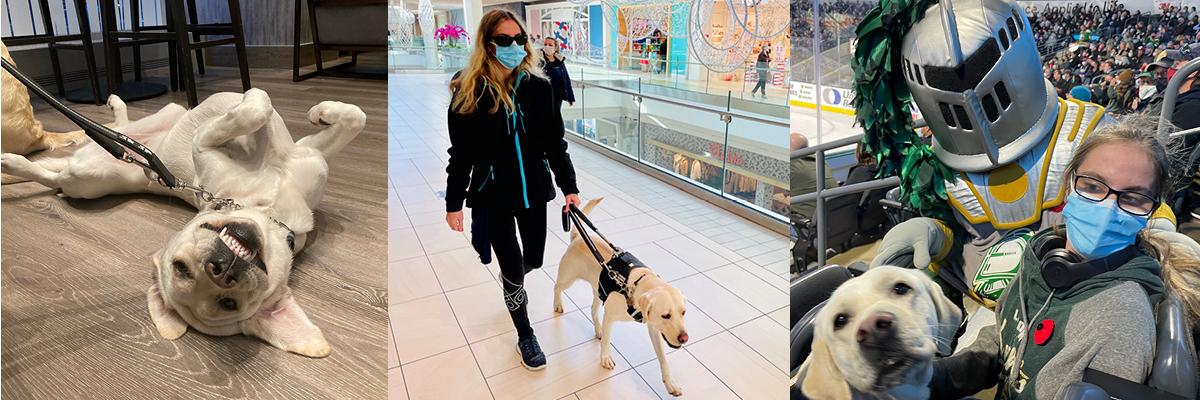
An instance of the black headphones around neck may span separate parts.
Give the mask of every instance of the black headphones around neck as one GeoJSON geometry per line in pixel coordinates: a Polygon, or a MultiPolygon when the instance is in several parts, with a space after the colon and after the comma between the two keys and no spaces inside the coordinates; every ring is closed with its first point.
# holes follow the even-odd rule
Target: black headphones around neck
{"type": "Polygon", "coordinates": [[[1112,271],[1124,264],[1137,255],[1137,245],[1131,245],[1110,255],[1090,260],[1082,260],[1081,256],[1065,248],[1066,238],[1055,231],[1036,238],[1031,244],[1033,250],[1041,265],[1041,273],[1044,280],[1050,288],[1059,289],[1069,288],[1080,282],[1105,272],[1112,271]]]}

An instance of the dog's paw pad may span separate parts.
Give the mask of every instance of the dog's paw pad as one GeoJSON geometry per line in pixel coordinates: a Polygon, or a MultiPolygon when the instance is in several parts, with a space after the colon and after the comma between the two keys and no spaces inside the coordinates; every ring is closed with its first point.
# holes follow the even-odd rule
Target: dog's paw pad
{"type": "Polygon", "coordinates": [[[601,357],[601,366],[606,369],[614,369],[615,367],[615,362],[611,356],[609,356],[605,355],[601,357]]]}

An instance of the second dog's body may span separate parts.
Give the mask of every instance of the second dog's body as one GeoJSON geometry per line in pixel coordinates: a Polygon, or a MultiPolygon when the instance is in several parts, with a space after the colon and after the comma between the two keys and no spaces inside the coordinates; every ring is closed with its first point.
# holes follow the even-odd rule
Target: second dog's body
{"type": "MultiPolygon", "coordinates": [[[[662,345],[663,340],[673,348],[679,348],[689,339],[684,325],[685,301],[681,292],[656,275],[646,266],[634,266],[624,278],[628,283],[629,298],[619,292],[607,292],[607,299],[602,302],[599,295],[601,288],[600,279],[602,272],[606,274],[575,229],[572,233],[572,241],[560,262],[554,293],[554,312],[563,312],[562,293],[577,280],[585,280],[591,285],[593,298],[591,314],[597,337],[601,340],[601,366],[608,369],[614,368],[610,343],[613,323],[619,321],[635,321],[630,312],[641,315],[641,323],[645,324],[659,362],[663,381],[669,393],[675,396],[682,396],[682,391],[671,378],[662,345]],[[598,312],[602,303],[605,309],[602,322],[598,312]]],[[[614,250],[596,235],[589,234],[604,259],[612,259],[614,250]]],[[[585,214],[590,213],[603,198],[588,201],[582,210],[585,214]]]]}

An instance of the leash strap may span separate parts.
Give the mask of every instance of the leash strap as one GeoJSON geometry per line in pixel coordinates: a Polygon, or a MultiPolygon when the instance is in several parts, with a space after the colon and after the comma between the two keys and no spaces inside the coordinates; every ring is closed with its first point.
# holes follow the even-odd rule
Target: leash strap
{"type": "Polygon", "coordinates": [[[157,180],[165,186],[174,189],[178,187],[179,183],[175,177],[152,151],[140,143],[124,135],[85,117],[56,99],[45,90],[22,73],[6,59],[2,63],[3,68],[34,93],[81,128],[89,137],[117,159],[127,162],[137,164],[157,175],[157,180]]]}
{"type": "Polygon", "coordinates": [[[587,216],[573,204],[569,206],[569,217],[575,228],[580,234],[581,238],[587,246],[593,255],[600,264],[606,264],[605,260],[588,233],[588,229],[584,228],[585,224],[592,231],[596,233],[599,237],[617,253],[621,253],[621,250],[606,238],[587,217],[587,216]]]}
{"type": "Polygon", "coordinates": [[[81,128],[87,136],[118,160],[137,165],[144,169],[153,173],[156,181],[168,189],[192,191],[205,203],[214,203],[214,208],[219,210],[224,208],[237,209],[242,207],[232,199],[215,197],[212,193],[199,186],[179,181],[149,148],[123,134],[96,122],[78,113],[55,98],[43,88],[21,72],[7,60],[1,60],[0,65],[27,88],[81,128]]]}

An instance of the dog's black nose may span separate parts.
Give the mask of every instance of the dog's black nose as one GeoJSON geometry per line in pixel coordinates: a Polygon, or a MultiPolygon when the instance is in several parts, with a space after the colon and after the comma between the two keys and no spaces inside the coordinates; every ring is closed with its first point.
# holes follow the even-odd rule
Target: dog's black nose
{"type": "Polygon", "coordinates": [[[868,317],[860,324],[856,333],[856,338],[859,343],[877,344],[886,341],[895,337],[895,330],[894,323],[895,315],[887,312],[877,312],[868,317]]]}
{"type": "Polygon", "coordinates": [[[213,283],[222,288],[230,288],[235,285],[240,274],[234,271],[230,264],[218,260],[206,262],[205,269],[213,283]]]}

